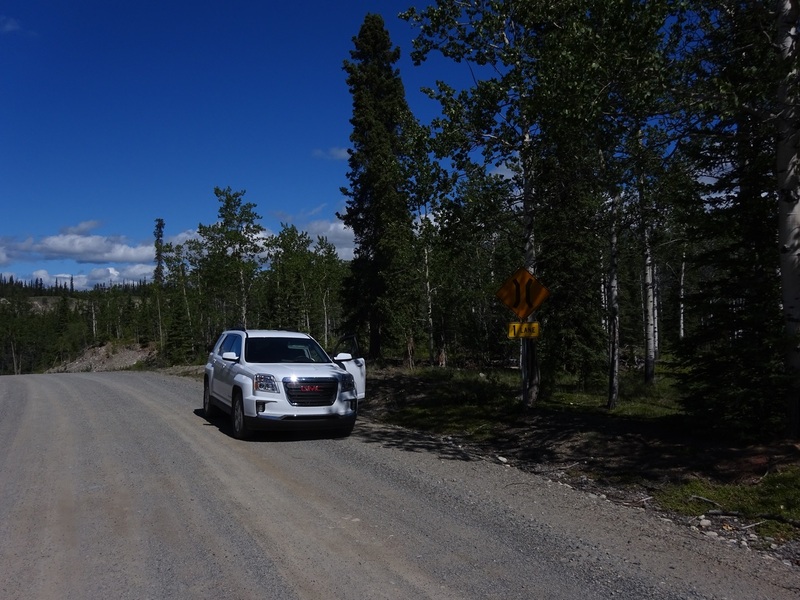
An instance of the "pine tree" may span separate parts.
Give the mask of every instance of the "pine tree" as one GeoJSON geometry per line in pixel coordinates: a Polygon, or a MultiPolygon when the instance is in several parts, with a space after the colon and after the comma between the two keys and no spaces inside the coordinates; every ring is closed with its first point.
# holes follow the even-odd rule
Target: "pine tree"
{"type": "Polygon", "coordinates": [[[775,67],[777,56],[763,32],[768,29],[772,18],[765,2],[746,6],[734,6],[723,14],[712,7],[699,18],[701,44],[695,44],[694,95],[705,98],[694,118],[702,125],[689,148],[695,160],[698,181],[706,183],[696,197],[697,204],[689,231],[695,244],[690,246],[689,265],[695,282],[687,297],[690,319],[681,355],[686,368],[684,382],[686,409],[706,423],[740,433],[761,434],[775,431],[784,414],[783,328],[781,320],[779,256],[776,250],[778,234],[778,191],[775,184],[775,125],[763,116],[769,114],[776,83],[775,67]]]}
{"type": "Polygon", "coordinates": [[[369,355],[374,358],[382,356],[384,345],[410,340],[412,302],[410,296],[414,287],[411,254],[413,246],[412,220],[404,187],[406,179],[403,159],[406,153],[406,134],[412,118],[406,102],[403,84],[395,65],[399,58],[399,48],[393,47],[381,15],[368,14],[353,42],[355,47],[344,66],[353,103],[351,143],[348,177],[350,186],[341,190],[348,198],[345,213],[336,215],[354,232],[355,246],[351,269],[344,288],[345,307],[349,326],[361,331],[366,325],[369,335],[369,355]]]}

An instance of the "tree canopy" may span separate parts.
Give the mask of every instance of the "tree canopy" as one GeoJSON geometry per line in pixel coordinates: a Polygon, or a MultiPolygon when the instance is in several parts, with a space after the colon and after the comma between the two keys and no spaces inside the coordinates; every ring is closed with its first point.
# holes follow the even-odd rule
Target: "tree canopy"
{"type": "Polygon", "coordinates": [[[402,13],[417,33],[410,55],[417,64],[434,56],[469,68],[473,80],[465,86],[446,69],[426,89],[439,115],[424,124],[411,112],[397,65],[400,55],[381,16],[368,13],[355,38],[343,74],[353,99],[345,208],[338,216],[355,237],[354,258],[344,261],[326,238],[315,239],[288,223],[272,236],[262,227],[256,204],[229,187],[213,189],[219,210],[216,222],[198,225],[197,237],[181,244],[168,242],[168,224],[156,218],[154,280],[78,292],[65,282],[52,287],[0,277],[0,373],[41,371],[96,343],[121,338],[158,346],[162,362],[197,361],[221,328],[233,325],[302,329],[331,344],[339,333],[358,333],[374,358],[464,367],[520,367],[524,374],[523,398],[530,406],[560,389],[608,390],[609,408],[620,396],[619,371],[635,372],[650,387],[666,366],[680,374],[683,406],[701,423],[755,435],[800,432],[800,261],[798,257],[798,93],[796,32],[800,19],[798,0],[737,2],[596,0],[527,1],[438,0],[402,13]],[[543,332],[537,343],[508,340],[506,333],[511,314],[493,297],[500,284],[521,266],[545,282],[552,295],[536,316],[543,332]]]}

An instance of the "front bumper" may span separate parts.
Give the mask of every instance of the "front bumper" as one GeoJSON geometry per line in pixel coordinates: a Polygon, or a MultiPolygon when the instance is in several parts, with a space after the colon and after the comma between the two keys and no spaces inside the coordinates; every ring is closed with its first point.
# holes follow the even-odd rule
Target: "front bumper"
{"type": "Polygon", "coordinates": [[[279,399],[263,394],[252,395],[244,399],[244,415],[247,428],[253,430],[309,430],[340,429],[351,428],[355,422],[357,414],[358,401],[354,392],[340,395],[330,406],[295,406],[290,404],[285,397],[279,399]]]}
{"type": "Polygon", "coordinates": [[[256,431],[289,431],[312,430],[334,430],[352,427],[356,420],[357,412],[353,410],[350,414],[344,415],[333,414],[325,415],[262,415],[255,417],[245,416],[245,422],[248,429],[256,431]]]}

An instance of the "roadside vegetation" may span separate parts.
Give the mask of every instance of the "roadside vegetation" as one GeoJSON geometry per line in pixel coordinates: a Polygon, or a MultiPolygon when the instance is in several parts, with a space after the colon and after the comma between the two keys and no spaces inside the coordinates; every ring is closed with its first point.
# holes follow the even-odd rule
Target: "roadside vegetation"
{"type": "Polygon", "coordinates": [[[800,449],[788,442],[763,443],[742,439],[732,444],[736,432],[703,428],[684,410],[673,374],[660,370],[655,387],[637,386],[639,373],[627,373],[624,378],[628,391],[613,410],[606,407],[604,389],[580,390],[566,377],[551,398],[529,411],[521,402],[517,369],[476,370],[385,367],[371,370],[369,399],[365,413],[383,422],[447,438],[508,459],[520,467],[542,472],[559,471],[571,482],[592,482],[622,490],[622,499],[644,491],[650,503],[667,512],[698,519],[702,516],[735,517],[752,532],[780,543],[800,538],[800,449]]]}
{"type": "Polygon", "coordinates": [[[527,464],[574,464],[588,480],[618,484],[640,482],[674,510],[698,511],[700,495],[726,510],[796,520],[790,502],[756,508],[724,497],[726,486],[771,485],[779,475],[796,484],[797,447],[783,440],[800,440],[800,263],[800,200],[800,138],[797,28],[800,24],[800,3],[761,0],[745,3],[597,0],[506,2],[438,0],[401,14],[417,36],[410,48],[395,47],[381,15],[367,13],[344,60],[343,78],[353,99],[343,211],[336,215],[354,238],[347,252],[288,223],[274,233],[263,226],[257,202],[291,204],[292,198],[245,198],[245,191],[216,186],[206,199],[219,205],[216,219],[181,237],[155,214],[152,278],[78,291],[66,277],[52,285],[0,275],[0,375],[56,370],[93,347],[127,343],[154,350],[150,366],[199,364],[221,330],[233,326],[307,331],[330,350],[340,334],[356,334],[371,365],[394,364],[403,367],[371,370],[372,411],[395,424],[501,448],[527,464]],[[398,62],[403,50],[416,63],[447,64],[425,90],[438,114],[424,123],[408,104],[398,62]],[[550,292],[538,309],[520,281],[506,307],[495,294],[523,269],[550,292]],[[540,338],[508,339],[509,322],[540,322],[540,338]],[[707,481],[706,495],[680,487],[707,481]]]}

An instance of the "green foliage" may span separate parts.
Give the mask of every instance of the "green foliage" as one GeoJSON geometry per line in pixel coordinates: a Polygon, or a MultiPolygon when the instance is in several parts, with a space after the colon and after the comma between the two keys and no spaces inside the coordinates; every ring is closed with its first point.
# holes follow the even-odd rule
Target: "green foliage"
{"type": "MultiPolygon", "coordinates": [[[[426,90],[442,111],[425,127],[410,112],[396,65],[399,57],[380,16],[366,15],[344,68],[353,103],[346,210],[339,216],[356,238],[353,261],[342,261],[326,238],[316,240],[289,224],[268,238],[253,204],[229,187],[213,189],[220,209],[215,223],[198,225],[198,237],[183,244],[165,243],[165,222],[156,218],[154,282],[75,292],[71,283],[18,282],[0,276],[0,373],[32,372],[66,361],[88,345],[120,340],[157,343],[164,362],[198,361],[222,328],[237,324],[307,330],[329,347],[338,333],[359,333],[374,357],[485,368],[520,364],[520,344],[504,335],[511,315],[493,294],[520,265],[531,269],[552,293],[538,315],[544,333],[536,345],[541,374],[541,407],[593,404],[608,375],[610,231],[617,231],[621,366],[620,411],[637,411],[639,399],[647,397],[653,415],[675,412],[675,395],[698,426],[717,428],[736,440],[780,435],[787,380],[782,351],[787,348],[780,295],[774,116],[785,110],[776,91],[787,76],[770,41],[774,15],[767,0],[722,5],[698,1],[545,0],[492,2],[441,0],[403,14],[418,30],[411,58],[420,63],[435,53],[471,69],[469,85],[443,80],[426,90]],[[680,386],[641,388],[642,360],[674,353],[680,363],[680,386]],[[658,337],[644,334],[651,274],[658,337]],[[620,202],[612,216],[610,199],[620,202]]],[[[493,402],[490,390],[478,382],[474,390],[490,395],[466,405],[493,402]]],[[[501,392],[498,413],[519,401],[501,392]]],[[[444,388],[439,409],[452,410],[444,388]]],[[[436,411],[415,408],[434,420],[436,411]]]]}
{"type": "Polygon", "coordinates": [[[214,192],[220,204],[217,223],[209,225],[198,224],[199,239],[187,243],[198,261],[197,272],[205,278],[204,285],[222,309],[223,319],[228,321],[228,325],[235,323],[247,325],[252,286],[263,262],[262,255],[264,251],[263,237],[264,229],[259,222],[260,217],[255,211],[255,204],[243,202],[244,191],[233,192],[230,187],[223,189],[216,187],[214,192]]]}
{"type": "Polygon", "coordinates": [[[355,240],[354,256],[344,290],[348,327],[360,332],[366,329],[369,335],[369,352],[372,357],[380,357],[386,344],[393,345],[393,350],[410,338],[412,329],[415,281],[412,222],[406,185],[405,158],[411,150],[407,133],[414,122],[406,102],[403,84],[394,65],[399,58],[399,48],[393,47],[380,15],[367,14],[357,37],[353,37],[354,49],[349,60],[343,64],[353,101],[352,130],[348,178],[351,186],[341,190],[348,199],[345,212],[337,216],[353,231],[355,240]]]}
{"type": "Polygon", "coordinates": [[[698,45],[695,69],[706,75],[711,68],[714,77],[697,80],[698,92],[714,97],[716,101],[699,112],[703,134],[692,139],[686,147],[706,185],[691,201],[696,203],[689,224],[688,263],[694,267],[686,301],[692,320],[679,352],[686,372],[683,378],[686,410],[710,427],[732,431],[744,436],[762,436],[781,431],[786,384],[783,360],[785,345],[780,304],[780,287],[777,245],[777,194],[774,169],[775,132],[771,123],[756,115],[769,111],[775,83],[771,74],[775,56],[768,39],[762,32],[770,17],[758,4],[746,11],[736,10],[723,14],[705,14],[701,20],[703,44],[698,45]],[[754,79],[747,75],[753,65],[763,69],[762,77],[754,79]]]}
{"type": "Polygon", "coordinates": [[[758,524],[753,529],[762,535],[771,536],[782,542],[800,538],[800,468],[795,467],[767,474],[755,483],[743,482],[732,484],[723,484],[696,479],[667,485],[653,493],[659,504],[666,509],[684,515],[697,517],[712,511],[738,515],[742,518],[758,524]]]}

